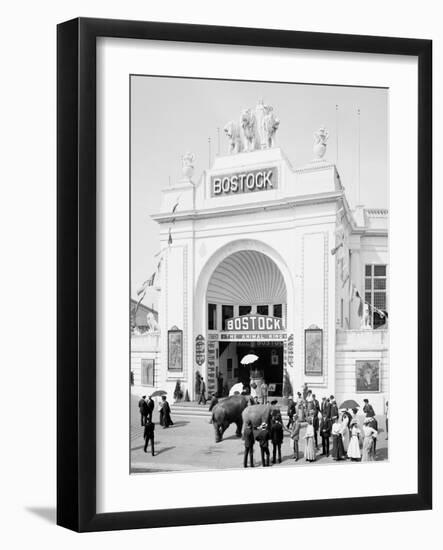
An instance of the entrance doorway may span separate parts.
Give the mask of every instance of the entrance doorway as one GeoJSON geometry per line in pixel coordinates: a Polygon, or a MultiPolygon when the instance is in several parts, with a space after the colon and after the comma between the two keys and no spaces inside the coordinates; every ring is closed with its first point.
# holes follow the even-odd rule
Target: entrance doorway
{"type": "MultiPolygon", "coordinates": [[[[252,342],[245,344],[238,342],[230,346],[235,346],[236,362],[238,366],[237,371],[237,381],[243,382],[243,385],[249,387],[251,378],[262,378],[269,387],[269,396],[281,397],[283,390],[283,342],[252,342]],[[250,365],[241,365],[242,358],[249,353],[253,353],[259,357],[257,361],[250,365]]],[[[220,368],[224,364],[223,355],[221,355],[220,368]]]]}

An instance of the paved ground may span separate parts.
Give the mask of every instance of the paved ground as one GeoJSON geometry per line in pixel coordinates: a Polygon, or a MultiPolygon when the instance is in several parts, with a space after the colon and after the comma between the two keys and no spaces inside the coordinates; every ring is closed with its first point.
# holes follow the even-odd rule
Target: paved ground
{"type": "MultiPolygon", "coordinates": [[[[214,430],[207,417],[191,416],[171,416],[175,424],[167,429],[163,429],[159,424],[158,412],[155,412],[153,419],[155,423],[155,449],[156,455],[152,457],[148,448],[148,453],[144,453],[143,427],[141,427],[137,404],[138,399],[133,397],[132,404],[131,445],[132,473],[171,471],[225,469],[242,467],[244,447],[242,440],[235,435],[235,425],[231,425],[224,435],[223,441],[215,444],[214,430]]],[[[300,466],[312,466],[329,463],[338,464],[330,458],[319,456],[316,462],[307,464],[303,458],[304,443],[302,439],[305,430],[301,430],[300,459],[297,463],[293,460],[289,440],[289,436],[286,432],[282,449],[282,463],[273,467],[300,466]]],[[[379,437],[377,443],[377,460],[387,460],[387,447],[386,432],[381,430],[384,426],[384,419],[378,418],[380,429],[379,437]]],[[[256,467],[260,465],[260,451],[257,444],[254,448],[254,459],[256,467]]]]}

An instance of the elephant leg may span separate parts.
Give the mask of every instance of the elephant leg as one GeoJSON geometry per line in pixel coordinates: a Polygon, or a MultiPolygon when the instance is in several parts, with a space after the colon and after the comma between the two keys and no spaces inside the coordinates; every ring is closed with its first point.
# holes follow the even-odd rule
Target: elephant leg
{"type": "Polygon", "coordinates": [[[213,424],[215,432],[215,439],[216,443],[221,441],[222,437],[221,427],[218,422],[214,421],[213,424]]]}
{"type": "Polygon", "coordinates": [[[243,420],[241,417],[236,423],[237,427],[236,433],[237,437],[241,437],[242,434],[243,420]]]}

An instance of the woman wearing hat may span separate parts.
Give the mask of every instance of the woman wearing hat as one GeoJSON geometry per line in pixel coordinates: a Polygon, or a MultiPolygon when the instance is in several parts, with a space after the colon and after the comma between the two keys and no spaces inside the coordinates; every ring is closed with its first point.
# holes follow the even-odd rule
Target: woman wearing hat
{"type": "Polygon", "coordinates": [[[345,453],[343,445],[342,430],[342,425],[340,424],[338,416],[333,416],[333,423],[331,432],[333,441],[332,456],[335,461],[341,460],[345,457],[345,453]]]}
{"type": "Polygon", "coordinates": [[[314,432],[313,421],[311,416],[309,416],[307,421],[308,423],[306,430],[305,437],[304,435],[305,441],[305,460],[311,462],[316,461],[316,456],[314,440],[314,432]]]}
{"type": "Polygon", "coordinates": [[[361,456],[359,440],[361,432],[359,428],[356,420],[352,420],[351,423],[350,436],[350,440],[347,453],[348,457],[353,461],[357,461],[360,460],[361,456]]]}
{"type": "Polygon", "coordinates": [[[371,461],[375,460],[374,445],[374,440],[377,436],[378,432],[370,426],[372,419],[367,417],[364,422],[363,429],[363,435],[364,437],[363,442],[362,457],[362,461],[371,461]]]}

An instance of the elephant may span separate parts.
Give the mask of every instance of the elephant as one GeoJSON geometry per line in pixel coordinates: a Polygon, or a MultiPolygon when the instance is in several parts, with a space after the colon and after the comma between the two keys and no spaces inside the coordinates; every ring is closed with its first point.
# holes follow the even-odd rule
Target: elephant
{"type": "Polygon", "coordinates": [[[258,427],[263,423],[269,424],[272,407],[270,404],[256,404],[250,406],[243,410],[242,415],[243,422],[243,426],[247,425],[248,421],[251,421],[254,428],[258,427]]]}
{"type": "Polygon", "coordinates": [[[248,404],[248,400],[246,396],[242,395],[234,395],[222,401],[215,406],[212,411],[212,423],[214,427],[216,443],[222,441],[224,433],[231,423],[236,423],[237,427],[236,434],[239,438],[241,436],[243,420],[242,419],[242,413],[248,404]]]}

